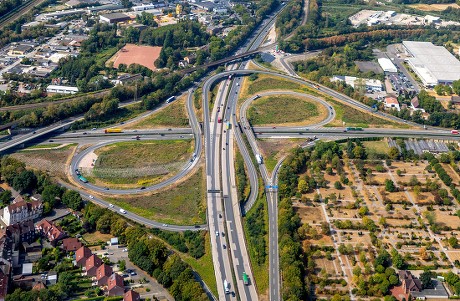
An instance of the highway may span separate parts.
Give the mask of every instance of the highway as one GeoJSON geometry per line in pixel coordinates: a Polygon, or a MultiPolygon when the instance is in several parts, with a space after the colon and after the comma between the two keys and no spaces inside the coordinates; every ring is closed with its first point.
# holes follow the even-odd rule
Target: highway
{"type": "MultiPolygon", "coordinates": [[[[204,120],[203,124],[205,140],[206,173],[208,192],[207,197],[208,209],[207,207],[209,228],[211,234],[211,240],[213,259],[220,300],[227,300],[233,297],[233,293],[238,294],[239,300],[258,300],[245,242],[241,218],[241,212],[236,191],[236,182],[234,168],[233,129],[223,129],[223,124],[227,121],[233,120],[238,97],[238,78],[231,82],[228,78],[220,84],[211,117],[209,115],[209,105],[208,92],[215,81],[212,75],[203,85],[203,102],[204,120]],[[242,281],[243,271],[249,275],[250,285],[244,285],[242,281]],[[223,285],[224,280],[228,281],[231,294],[226,294],[223,285]],[[226,252],[222,252],[224,249],[222,243],[226,243],[226,252]],[[217,122],[219,116],[223,119],[222,123],[217,122]],[[233,265],[233,275],[230,266],[233,265]],[[227,103],[224,102],[228,95],[227,103]]],[[[255,49],[262,43],[269,26],[272,26],[276,16],[275,12],[271,17],[271,20],[253,34],[253,43],[249,46],[243,45],[237,52],[255,49]]],[[[257,197],[257,187],[251,186],[251,194],[257,197]]],[[[254,181],[257,182],[257,174],[254,181]]]]}

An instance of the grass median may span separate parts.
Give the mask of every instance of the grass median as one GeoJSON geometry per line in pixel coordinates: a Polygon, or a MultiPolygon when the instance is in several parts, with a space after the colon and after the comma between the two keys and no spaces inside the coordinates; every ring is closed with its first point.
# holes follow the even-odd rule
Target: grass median
{"type": "Polygon", "coordinates": [[[313,124],[319,122],[327,117],[327,109],[322,105],[311,100],[306,97],[279,94],[261,97],[253,102],[248,109],[248,118],[252,125],[259,126],[288,124],[293,125],[304,125],[313,124]]]}
{"type": "Polygon", "coordinates": [[[96,150],[95,153],[98,156],[93,169],[83,169],[83,173],[90,181],[100,185],[107,185],[108,187],[131,188],[142,186],[147,186],[161,181],[179,171],[189,158],[193,150],[193,140],[148,140],[144,141],[134,141],[120,142],[108,145],[96,150]]]}
{"type": "Polygon", "coordinates": [[[182,96],[182,97],[172,103],[159,111],[153,114],[134,123],[126,125],[124,128],[129,129],[145,129],[150,128],[173,127],[187,127],[189,123],[185,106],[186,96],[182,96]]]}
{"type": "Polygon", "coordinates": [[[201,167],[196,173],[176,186],[154,194],[148,195],[131,195],[107,198],[111,202],[129,211],[149,219],[170,224],[185,225],[203,224],[206,223],[205,182],[203,176],[203,171],[201,167]]]}

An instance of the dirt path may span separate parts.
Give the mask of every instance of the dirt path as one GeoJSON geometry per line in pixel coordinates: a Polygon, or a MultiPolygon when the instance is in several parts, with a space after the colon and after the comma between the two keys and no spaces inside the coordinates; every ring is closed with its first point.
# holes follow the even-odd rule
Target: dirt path
{"type": "Polygon", "coordinates": [[[297,31],[300,26],[305,25],[308,19],[309,9],[309,5],[310,1],[308,0],[304,0],[303,3],[303,11],[302,20],[298,27],[291,32],[285,39],[286,40],[288,40],[292,38],[297,31]]]}

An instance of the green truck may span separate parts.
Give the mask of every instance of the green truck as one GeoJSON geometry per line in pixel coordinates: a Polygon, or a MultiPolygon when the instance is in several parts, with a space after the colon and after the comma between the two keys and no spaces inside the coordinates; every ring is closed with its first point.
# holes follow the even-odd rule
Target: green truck
{"type": "Polygon", "coordinates": [[[243,276],[243,281],[244,285],[249,285],[249,280],[248,275],[244,272],[243,271],[242,278],[243,276]]]}

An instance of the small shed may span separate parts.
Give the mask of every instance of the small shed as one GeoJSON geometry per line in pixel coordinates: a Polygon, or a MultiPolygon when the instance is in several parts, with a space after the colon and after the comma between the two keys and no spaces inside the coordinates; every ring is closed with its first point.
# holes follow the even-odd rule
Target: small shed
{"type": "Polygon", "coordinates": [[[115,237],[110,239],[110,244],[111,246],[118,245],[119,243],[118,237],[115,237]]]}

